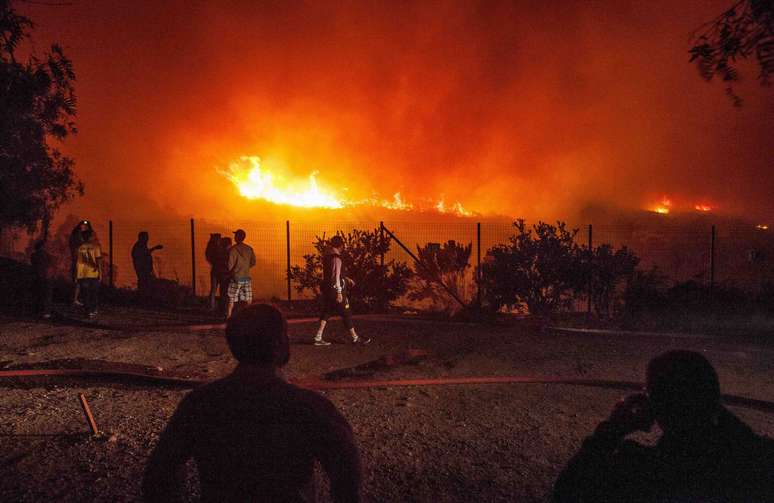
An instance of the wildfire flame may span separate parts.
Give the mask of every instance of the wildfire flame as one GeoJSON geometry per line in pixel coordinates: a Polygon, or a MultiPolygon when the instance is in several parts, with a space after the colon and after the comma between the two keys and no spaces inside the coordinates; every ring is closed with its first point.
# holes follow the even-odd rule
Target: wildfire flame
{"type": "Polygon", "coordinates": [[[769,228],[770,227],[766,224],[760,224],[755,226],[757,227],[756,228],[760,230],[768,230],[769,228]]]}
{"type": "Polygon", "coordinates": [[[709,212],[713,210],[712,206],[705,204],[698,204],[694,206],[694,209],[701,212],[709,212]]]}
{"type": "Polygon", "coordinates": [[[344,204],[331,192],[320,188],[316,180],[316,172],[312,172],[306,180],[289,180],[275,176],[270,172],[261,168],[261,159],[256,156],[243,156],[237,161],[230,163],[227,170],[222,172],[238,189],[241,195],[249,199],[262,199],[274,203],[310,208],[314,207],[325,208],[343,208],[344,204]]]}
{"type": "Polygon", "coordinates": [[[381,198],[375,195],[367,199],[350,200],[319,184],[316,178],[317,172],[313,172],[306,178],[289,178],[274,173],[262,166],[260,156],[244,156],[229,164],[226,170],[217,170],[233,183],[243,197],[253,200],[260,199],[278,204],[310,208],[321,208],[338,209],[359,206],[371,206],[400,211],[436,211],[440,213],[461,216],[474,216],[474,212],[467,210],[459,201],[448,205],[443,197],[426,205],[418,206],[411,202],[404,200],[400,192],[394,193],[391,199],[381,198]]]}
{"type": "Polygon", "coordinates": [[[668,198],[664,197],[660,203],[655,206],[652,210],[656,213],[663,214],[665,215],[670,213],[672,205],[672,201],[668,198]]]}

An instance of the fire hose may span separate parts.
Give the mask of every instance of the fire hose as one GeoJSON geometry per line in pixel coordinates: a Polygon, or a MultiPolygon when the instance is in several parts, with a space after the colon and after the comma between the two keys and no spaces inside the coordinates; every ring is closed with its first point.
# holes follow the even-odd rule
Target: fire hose
{"type": "MultiPolygon", "coordinates": [[[[379,380],[351,380],[329,381],[318,379],[289,380],[293,384],[318,391],[399,387],[453,385],[520,384],[553,384],[592,387],[625,391],[641,391],[644,386],[640,382],[593,379],[581,379],[546,376],[469,376],[461,377],[379,380]]],[[[206,380],[184,378],[123,371],[76,369],[21,369],[0,371],[0,378],[59,377],[117,379],[128,379],[150,384],[186,387],[195,387],[211,382],[206,380]]],[[[730,394],[722,394],[722,401],[728,405],[743,407],[769,413],[774,413],[774,402],[756,399],[730,394]]]]}

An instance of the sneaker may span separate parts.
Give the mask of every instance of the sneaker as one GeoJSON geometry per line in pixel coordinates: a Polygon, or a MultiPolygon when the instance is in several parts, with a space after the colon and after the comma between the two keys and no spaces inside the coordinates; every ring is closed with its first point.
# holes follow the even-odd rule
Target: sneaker
{"type": "Polygon", "coordinates": [[[366,345],[370,343],[371,339],[367,337],[363,336],[358,336],[357,338],[352,340],[352,344],[366,345]]]}
{"type": "Polygon", "coordinates": [[[88,313],[88,318],[91,319],[95,318],[97,315],[97,311],[88,313]]]}
{"type": "Polygon", "coordinates": [[[83,307],[84,305],[83,303],[78,300],[74,300],[72,304],[74,306],[79,307],[83,307]]]}
{"type": "Polygon", "coordinates": [[[314,341],[314,345],[317,346],[327,346],[331,345],[331,342],[326,341],[322,339],[315,339],[314,341]]]}

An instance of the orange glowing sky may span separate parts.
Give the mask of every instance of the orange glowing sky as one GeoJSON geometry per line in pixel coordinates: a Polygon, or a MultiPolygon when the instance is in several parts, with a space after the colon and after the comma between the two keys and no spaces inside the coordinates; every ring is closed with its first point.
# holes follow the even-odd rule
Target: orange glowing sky
{"type": "MultiPolygon", "coordinates": [[[[334,187],[352,199],[391,198],[398,191],[405,200],[427,205],[442,198],[482,213],[556,218],[595,204],[648,209],[666,194],[687,208],[702,205],[769,216],[774,214],[771,133],[774,129],[774,93],[754,83],[755,68],[747,68],[738,90],[747,102],[742,110],[733,109],[719,84],[705,84],[688,61],[688,34],[728,4],[720,0],[512,2],[500,1],[384,2],[305,2],[292,0],[228,2],[168,1],[139,2],[74,0],[71,6],[16,5],[39,25],[34,37],[39,50],[49,41],[60,40],[76,65],[80,134],[67,142],[88,192],[79,206],[97,214],[123,216],[163,213],[221,218],[254,216],[256,210],[219,171],[241,156],[257,156],[299,178],[318,171],[317,182],[334,187]]],[[[270,216],[280,217],[282,209],[273,208],[270,216]]]]}

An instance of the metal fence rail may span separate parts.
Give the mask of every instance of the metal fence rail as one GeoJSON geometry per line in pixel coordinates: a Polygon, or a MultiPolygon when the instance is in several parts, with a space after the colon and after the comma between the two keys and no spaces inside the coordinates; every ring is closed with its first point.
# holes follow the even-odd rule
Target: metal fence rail
{"type": "MultiPolygon", "coordinates": [[[[355,229],[380,231],[379,221],[311,223],[277,222],[216,224],[202,220],[179,220],[174,221],[124,221],[92,222],[112,266],[112,274],[108,280],[116,287],[136,287],[137,280],[132,264],[131,249],[140,231],[149,232],[151,246],[162,243],[164,249],[154,252],[154,269],[157,276],[194,288],[197,295],[208,295],[210,288],[210,268],[204,252],[211,233],[233,238],[234,230],[241,228],[247,232],[246,242],[256,251],[257,266],[252,270],[256,298],[296,298],[299,294],[289,285],[287,272],[290,267],[303,264],[304,256],[313,252],[316,237],[330,237],[338,231],[347,233],[355,229]]],[[[723,283],[755,292],[765,284],[774,280],[774,232],[752,226],[672,225],[665,223],[659,226],[611,225],[580,226],[576,238],[579,245],[588,246],[590,233],[595,247],[606,242],[616,247],[626,246],[641,258],[640,269],[656,268],[673,282],[694,280],[706,285],[723,283]]],[[[467,302],[477,296],[476,275],[479,248],[482,257],[495,245],[506,242],[516,232],[512,224],[468,221],[437,223],[407,222],[383,222],[413,252],[429,243],[443,243],[452,240],[472,247],[464,295],[467,302]]],[[[394,244],[383,259],[404,262],[414,267],[413,260],[406,251],[394,244]]],[[[15,250],[6,240],[0,250],[1,255],[24,259],[25,250],[15,250]]]]}

